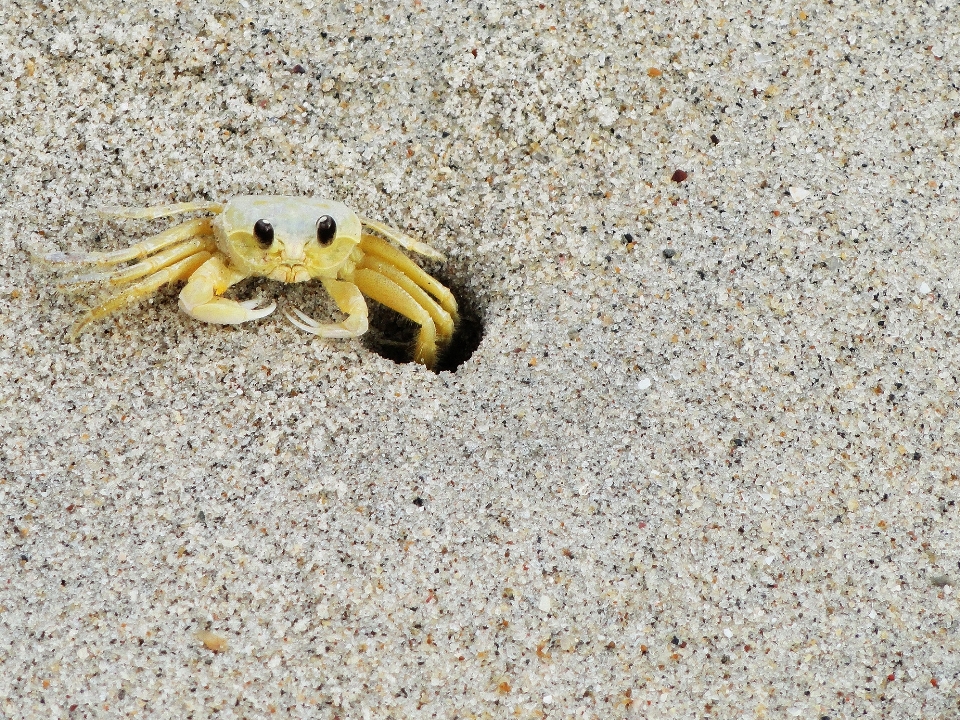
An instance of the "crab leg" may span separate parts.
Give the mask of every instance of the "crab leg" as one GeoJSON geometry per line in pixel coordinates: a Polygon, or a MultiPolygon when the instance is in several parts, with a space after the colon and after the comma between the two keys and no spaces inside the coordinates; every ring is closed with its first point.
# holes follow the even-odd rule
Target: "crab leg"
{"type": "Polygon", "coordinates": [[[75,339],[86,325],[108,315],[123,306],[141,299],[153,294],[164,284],[189,277],[193,273],[210,258],[210,252],[201,251],[161,270],[140,282],[109,298],[83,315],[72,327],[69,333],[70,339],[75,339]]]}
{"type": "Polygon", "coordinates": [[[98,214],[104,217],[109,217],[131,219],[156,219],[173,215],[197,211],[210,211],[217,214],[223,211],[224,204],[211,201],[191,201],[188,202],[139,208],[116,206],[110,206],[97,209],[98,214]]]}
{"type": "Polygon", "coordinates": [[[399,270],[419,286],[435,297],[443,308],[449,313],[454,322],[458,319],[457,304],[452,292],[431,276],[409,258],[398,250],[381,239],[369,234],[363,234],[361,240],[360,249],[367,253],[374,255],[384,260],[399,270]]]}
{"type": "Polygon", "coordinates": [[[182,311],[194,318],[207,322],[219,324],[236,324],[265,317],[275,309],[277,303],[273,302],[262,308],[257,308],[258,300],[240,302],[219,296],[230,287],[248,276],[226,266],[219,252],[211,256],[206,252],[208,259],[190,275],[188,282],[179,295],[179,305],[182,311]]]}
{"type": "Polygon", "coordinates": [[[338,280],[322,279],[323,284],[342,312],[349,316],[340,323],[320,324],[294,307],[295,318],[285,311],[285,315],[290,322],[300,329],[325,338],[355,338],[366,332],[368,328],[368,309],[360,289],[353,283],[338,280]]]}
{"type": "Polygon", "coordinates": [[[436,326],[429,312],[414,299],[406,290],[389,278],[371,269],[361,268],[354,272],[354,282],[364,294],[401,314],[420,325],[420,331],[413,359],[431,369],[435,365],[437,349],[436,326]]]}
{"type": "Polygon", "coordinates": [[[400,270],[387,262],[372,255],[365,255],[357,267],[369,269],[391,280],[405,291],[423,308],[429,313],[437,329],[438,341],[442,344],[448,342],[454,333],[454,321],[450,314],[444,309],[419,286],[400,270]]]}
{"type": "Polygon", "coordinates": [[[210,218],[201,218],[180,224],[130,247],[110,252],[96,252],[76,253],[54,252],[48,253],[41,258],[48,263],[60,265],[68,264],[114,265],[130,260],[141,259],[155,252],[197,236],[214,234],[210,218]]]}
{"type": "Polygon", "coordinates": [[[385,238],[394,242],[404,248],[418,253],[432,259],[442,261],[446,259],[441,253],[427,244],[416,240],[393,228],[387,225],[365,217],[359,216],[361,223],[365,229],[369,228],[385,238]]]}
{"type": "Polygon", "coordinates": [[[105,281],[112,285],[120,285],[152,274],[178,261],[202,251],[212,252],[216,250],[216,244],[214,238],[207,236],[201,236],[173,246],[152,256],[145,260],[122,270],[108,271],[68,277],[61,281],[60,286],[65,289],[75,289],[89,283],[105,281]]]}

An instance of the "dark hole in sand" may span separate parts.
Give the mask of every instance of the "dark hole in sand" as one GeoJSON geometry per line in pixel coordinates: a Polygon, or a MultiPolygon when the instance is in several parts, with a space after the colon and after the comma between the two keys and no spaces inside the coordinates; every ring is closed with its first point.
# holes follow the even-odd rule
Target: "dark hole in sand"
{"type": "MultiPolygon", "coordinates": [[[[460,318],[451,341],[447,347],[441,350],[434,371],[453,371],[470,358],[479,345],[483,335],[482,315],[475,296],[463,285],[441,271],[431,271],[431,274],[452,291],[457,300],[460,318]]],[[[368,298],[370,329],[360,338],[367,349],[399,364],[411,362],[413,349],[419,326],[392,310],[368,298]]]]}

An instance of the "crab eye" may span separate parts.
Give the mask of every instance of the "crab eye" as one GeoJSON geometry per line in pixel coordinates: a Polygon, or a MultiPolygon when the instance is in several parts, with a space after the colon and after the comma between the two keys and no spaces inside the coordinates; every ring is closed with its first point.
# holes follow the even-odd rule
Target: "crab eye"
{"type": "Polygon", "coordinates": [[[273,243],[274,237],[274,230],[272,225],[264,219],[259,219],[254,226],[253,233],[259,244],[265,248],[269,247],[273,243]]]}
{"type": "Polygon", "coordinates": [[[335,220],[329,215],[325,215],[318,219],[316,225],[318,242],[322,245],[327,245],[331,243],[336,234],[337,226],[335,220]]]}

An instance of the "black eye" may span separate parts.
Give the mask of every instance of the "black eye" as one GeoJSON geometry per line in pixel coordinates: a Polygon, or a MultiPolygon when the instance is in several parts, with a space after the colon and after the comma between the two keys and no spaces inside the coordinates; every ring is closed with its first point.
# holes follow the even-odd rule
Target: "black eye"
{"type": "Polygon", "coordinates": [[[274,238],[274,230],[271,224],[263,219],[259,219],[254,226],[253,233],[258,242],[265,248],[270,246],[273,242],[274,238]]]}
{"type": "Polygon", "coordinates": [[[318,242],[322,245],[329,245],[335,237],[337,228],[335,220],[330,215],[325,215],[318,219],[316,225],[318,242]]]}

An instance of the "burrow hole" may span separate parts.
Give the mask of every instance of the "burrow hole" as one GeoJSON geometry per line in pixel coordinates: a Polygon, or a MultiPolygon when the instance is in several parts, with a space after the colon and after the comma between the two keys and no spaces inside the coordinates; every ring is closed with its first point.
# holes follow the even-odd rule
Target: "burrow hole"
{"type": "MultiPolygon", "coordinates": [[[[430,270],[431,275],[451,290],[457,300],[460,318],[451,341],[441,352],[433,372],[454,371],[471,357],[479,346],[483,336],[483,315],[476,297],[470,288],[458,280],[457,272],[448,272],[442,268],[430,270]]],[[[400,314],[368,298],[369,316],[369,329],[361,338],[362,344],[370,351],[399,364],[410,363],[419,326],[400,314]]]]}

